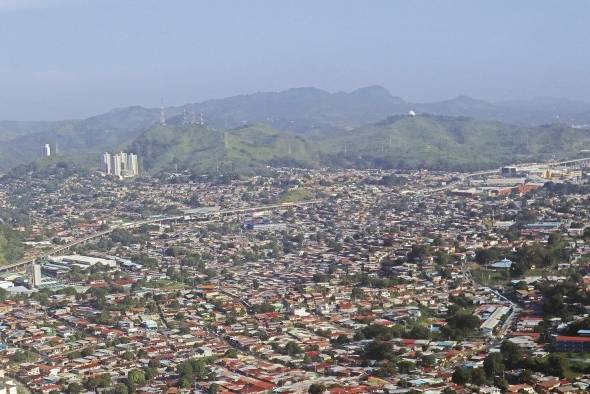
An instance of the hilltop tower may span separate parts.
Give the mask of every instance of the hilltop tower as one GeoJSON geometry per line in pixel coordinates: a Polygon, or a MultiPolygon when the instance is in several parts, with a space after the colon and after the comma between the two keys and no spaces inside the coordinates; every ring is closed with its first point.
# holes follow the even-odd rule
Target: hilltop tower
{"type": "Polygon", "coordinates": [[[191,124],[190,123],[189,114],[186,108],[184,109],[183,110],[183,125],[191,124]]]}

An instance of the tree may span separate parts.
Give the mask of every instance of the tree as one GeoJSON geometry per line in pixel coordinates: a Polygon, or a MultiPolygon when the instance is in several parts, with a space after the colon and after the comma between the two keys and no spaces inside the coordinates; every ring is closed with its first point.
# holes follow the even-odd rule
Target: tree
{"type": "Polygon", "coordinates": [[[392,361],[388,361],[380,367],[376,374],[379,376],[383,377],[387,377],[392,376],[396,374],[398,370],[398,367],[396,363],[392,361]]]}
{"type": "Polygon", "coordinates": [[[496,247],[491,247],[493,248],[481,249],[476,250],[476,254],[475,258],[476,262],[482,265],[486,264],[493,261],[499,260],[504,252],[500,249],[496,247]]]}
{"type": "Polygon", "coordinates": [[[426,366],[431,366],[435,365],[436,361],[436,358],[432,355],[425,355],[423,356],[422,357],[422,364],[426,366]]]}
{"type": "Polygon", "coordinates": [[[442,328],[442,333],[447,337],[457,339],[461,339],[467,336],[479,327],[480,323],[479,319],[472,313],[468,310],[464,309],[458,309],[455,305],[455,308],[449,308],[449,315],[447,319],[448,324],[442,328]]]}
{"type": "Polygon", "coordinates": [[[294,355],[302,353],[302,351],[298,344],[292,340],[285,345],[284,351],[290,356],[294,356],[294,355]]]}
{"type": "Polygon", "coordinates": [[[519,346],[509,341],[505,341],[501,346],[501,351],[503,358],[504,365],[509,369],[515,368],[517,366],[523,361],[523,356],[522,351],[519,346]]]}
{"type": "Polygon", "coordinates": [[[21,363],[31,361],[33,361],[35,358],[34,354],[27,350],[21,351],[20,350],[15,352],[10,358],[11,361],[17,363],[21,363]]]}
{"type": "Polygon", "coordinates": [[[349,338],[345,334],[341,334],[332,342],[337,345],[342,345],[346,344],[350,342],[349,338]]]}
{"type": "Polygon", "coordinates": [[[471,373],[471,378],[470,380],[472,384],[479,386],[485,385],[487,383],[486,374],[482,368],[475,368],[471,373]]]}
{"type": "Polygon", "coordinates": [[[453,372],[452,379],[453,383],[460,384],[458,385],[463,385],[469,382],[470,382],[471,376],[471,371],[467,368],[462,367],[455,369],[454,374],[453,372]]]}
{"type": "Polygon", "coordinates": [[[524,275],[527,271],[529,267],[527,262],[520,261],[519,262],[515,262],[510,268],[511,276],[514,277],[520,277],[524,275]]]}
{"type": "Polygon", "coordinates": [[[112,392],[114,394],[128,394],[129,392],[128,386],[122,383],[120,383],[116,385],[112,392]]]}
{"type": "Polygon", "coordinates": [[[73,382],[75,383],[71,383],[68,385],[66,390],[67,394],[80,394],[83,388],[79,383],[73,382]]]}
{"type": "Polygon", "coordinates": [[[386,359],[391,359],[393,355],[391,347],[387,342],[383,342],[379,340],[375,340],[366,345],[364,352],[364,357],[367,359],[380,361],[386,359]]]}
{"type": "Polygon", "coordinates": [[[320,383],[314,383],[310,385],[308,391],[309,394],[321,394],[325,392],[326,390],[326,386],[320,383]]]}
{"type": "Polygon", "coordinates": [[[547,359],[547,363],[549,367],[547,371],[549,374],[563,378],[565,375],[566,370],[568,366],[568,361],[563,355],[559,354],[551,353],[547,359]]]}
{"type": "Polygon", "coordinates": [[[329,276],[323,273],[315,273],[312,278],[312,280],[316,283],[321,283],[329,281],[329,276]]]}
{"type": "Polygon", "coordinates": [[[509,384],[509,382],[503,377],[497,377],[494,382],[496,386],[502,390],[502,392],[507,392],[509,384]]]}
{"type": "Polygon", "coordinates": [[[405,332],[403,336],[407,338],[416,339],[428,339],[430,336],[430,330],[426,327],[422,325],[418,324],[414,324],[409,331],[405,332]]]}
{"type": "Polygon", "coordinates": [[[111,376],[107,373],[91,377],[86,380],[84,385],[87,389],[92,390],[96,390],[96,388],[103,388],[110,387],[111,385],[111,376]]]}
{"type": "Polygon", "coordinates": [[[144,371],[146,381],[150,381],[159,374],[156,368],[147,367],[144,371]]]}
{"type": "Polygon", "coordinates": [[[397,365],[399,373],[404,374],[406,374],[410,372],[414,367],[414,363],[410,361],[400,361],[397,365]]]}
{"type": "Polygon", "coordinates": [[[497,376],[503,374],[504,370],[503,358],[501,353],[491,353],[485,358],[483,366],[486,374],[489,378],[493,378],[497,376]]]}
{"type": "Polygon", "coordinates": [[[219,392],[220,388],[219,384],[213,383],[209,386],[208,390],[208,394],[217,394],[219,392]]]}
{"type": "Polygon", "coordinates": [[[204,359],[200,358],[201,359],[194,359],[190,360],[194,374],[194,376],[198,379],[203,380],[207,379],[210,372],[209,367],[208,369],[204,359]]]}
{"type": "Polygon", "coordinates": [[[130,361],[134,359],[135,357],[135,355],[130,351],[126,351],[122,356],[123,359],[127,361],[130,361]]]}
{"type": "Polygon", "coordinates": [[[183,388],[187,388],[191,387],[192,384],[191,379],[185,376],[184,376],[179,379],[179,387],[183,388]]]}
{"type": "Polygon", "coordinates": [[[351,298],[354,300],[362,300],[364,297],[364,291],[359,287],[353,287],[351,294],[351,298]]]}
{"type": "Polygon", "coordinates": [[[128,372],[127,379],[130,385],[136,386],[145,384],[146,379],[143,371],[137,369],[133,369],[128,372]]]}
{"type": "Polygon", "coordinates": [[[192,365],[189,361],[178,364],[177,371],[180,377],[180,383],[181,387],[190,387],[191,383],[194,379],[194,373],[192,365]],[[188,386],[183,385],[187,382],[188,382],[188,386]]]}
{"type": "Polygon", "coordinates": [[[555,293],[548,297],[544,297],[543,310],[546,315],[551,316],[560,316],[565,310],[564,306],[563,297],[561,293],[555,293]]]}

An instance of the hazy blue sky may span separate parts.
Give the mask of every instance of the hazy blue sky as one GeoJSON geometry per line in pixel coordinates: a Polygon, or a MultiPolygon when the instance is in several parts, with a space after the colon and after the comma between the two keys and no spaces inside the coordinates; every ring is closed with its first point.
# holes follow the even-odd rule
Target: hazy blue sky
{"type": "Polygon", "coordinates": [[[381,84],[393,94],[415,101],[439,100],[463,94],[492,100],[541,96],[559,96],[590,101],[590,1],[562,0],[419,1],[369,0],[226,1],[221,0],[0,0],[0,119],[51,119],[88,116],[115,107],[136,104],[149,106],[172,105],[237,94],[313,85],[332,91],[354,89],[366,85],[381,84]]]}

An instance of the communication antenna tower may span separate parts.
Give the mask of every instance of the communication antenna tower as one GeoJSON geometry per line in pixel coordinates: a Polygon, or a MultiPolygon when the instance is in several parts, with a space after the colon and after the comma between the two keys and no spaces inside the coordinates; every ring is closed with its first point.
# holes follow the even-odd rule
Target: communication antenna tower
{"type": "Polygon", "coordinates": [[[162,125],[166,125],[166,116],[163,105],[161,106],[160,117],[160,124],[162,125]]]}

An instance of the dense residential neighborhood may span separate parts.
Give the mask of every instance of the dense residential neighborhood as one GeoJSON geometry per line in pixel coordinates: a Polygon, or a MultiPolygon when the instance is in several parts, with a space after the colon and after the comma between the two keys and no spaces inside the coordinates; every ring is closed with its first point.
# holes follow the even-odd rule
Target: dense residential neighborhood
{"type": "Polygon", "coordinates": [[[19,258],[9,257],[0,275],[0,357],[4,376],[34,392],[243,393],[251,392],[316,393],[452,393],[587,392],[590,382],[589,260],[590,238],[587,173],[581,168],[538,167],[506,169],[481,175],[422,171],[269,169],[269,175],[250,177],[195,177],[185,172],[123,180],[60,165],[19,177],[5,175],[1,186],[2,220],[11,237],[23,241],[19,258]]]}

